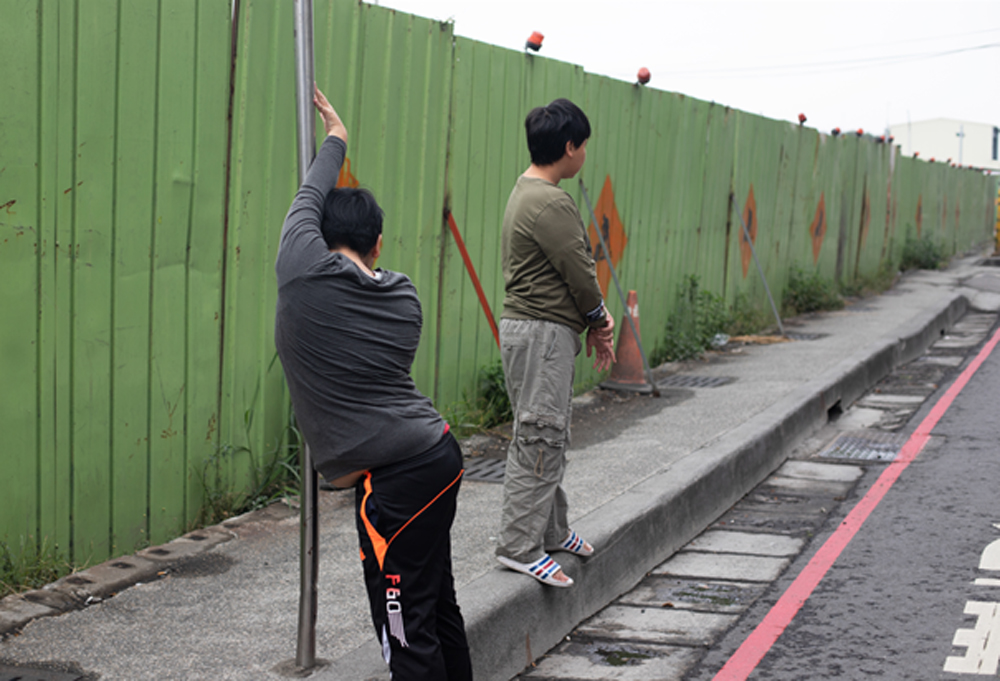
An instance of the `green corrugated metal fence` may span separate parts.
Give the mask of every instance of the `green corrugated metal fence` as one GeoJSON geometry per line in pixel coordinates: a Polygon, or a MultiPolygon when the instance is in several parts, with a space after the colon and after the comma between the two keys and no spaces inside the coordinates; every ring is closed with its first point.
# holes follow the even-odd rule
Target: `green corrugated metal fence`
{"type": "Polygon", "coordinates": [[[226,156],[226,97],[229,75],[229,11],[226,2],[33,2],[5,0],[0,8],[9,35],[0,45],[5,77],[0,85],[0,192],[8,204],[2,216],[4,274],[2,348],[4,443],[0,481],[0,537],[46,537],[79,560],[96,559],[177,534],[201,501],[187,470],[214,450],[218,395],[222,233],[226,156]]]}
{"type": "MultiPolygon", "coordinates": [[[[272,342],[275,294],[273,264],[281,223],[296,186],[292,6],[274,0],[92,0],[86,3],[0,0],[8,31],[0,52],[7,76],[0,84],[0,260],[5,278],[0,354],[5,441],[0,479],[0,539],[47,538],[79,561],[95,560],[169,538],[191,524],[203,500],[201,475],[222,444],[246,449],[220,463],[219,474],[241,486],[286,436],[289,406],[272,342]]],[[[645,344],[652,347],[688,274],[731,301],[741,294],[763,306],[764,292],[744,243],[737,208],[753,215],[756,248],[771,289],[780,295],[792,264],[847,284],[897,261],[907,234],[937,237],[951,254],[987,240],[992,232],[994,183],[981,175],[899,156],[895,148],[852,134],[835,137],[706,102],[589,74],[575,66],[454,36],[449,25],[347,0],[316,0],[316,78],[347,121],[350,137],[346,175],[373,190],[386,210],[384,267],[408,272],[420,292],[426,323],[413,373],[419,387],[443,409],[474,389],[476,372],[498,356],[492,332],[445,220],[451,211],[495,316],[503,308],[498,236],[507,194],[528,163],[522,122],[529,108],[566,96],[587,110],[594,128],[582,177],[595,203],[607,186],[628,242],[616,257],[623,286],[639,291],[645,344]]],[[[597,377],[581,356],[577,380],[584,385],[597,377]]],[[[576,181],[563,186],[584,207],[576,181]]],[[[616,317],[622,312],[612,289],[608,303],[616,317]]]]}

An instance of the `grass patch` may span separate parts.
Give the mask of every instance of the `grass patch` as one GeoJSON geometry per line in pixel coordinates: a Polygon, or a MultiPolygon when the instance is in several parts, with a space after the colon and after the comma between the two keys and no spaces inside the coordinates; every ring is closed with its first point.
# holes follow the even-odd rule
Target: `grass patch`
{"type": "Polygon", "coordinates": [[[50,544],[46,537],[37,543],[33,538],[22,536],[18,544],[13,546],[4,541],[0,541],[0,597],[40,588],[76,570],[76,566],[70,563],[54,544],[50,544]]]}
{"type": "Polygon", "coordinates": [[[776,322],[770,308],[763,308],[755,306],[744,292],[739,292],[730,309],[729,323],[726,328],[726,333],[731,336],[753,335],[775,326],[776,322]]]}
{"type": "Polygon", "coordinates": [[[895,282],[898,271],[890,261],[884,261],[874,274],[862,274],[850,283],[842,283],[839,289],[841,295],[847,297],[865,297],[879,294],[891,288],[895,282]]]}
{"type": "Polygon", "coordinates": [[[650,357],[651,365],[655,366],[665,362],[683,360],[698,356],[705,350],[712,346],[712,340],[717,334],[726,332],[729,328],[732,317],[724,300],[716,294],[701,288],[698,275],[689,275],[684,286],[678,294],[675,307],[667,320],[663,340],[657,344],[650,357]]]}
{"type": "Polygon", "coordinates": [[[476,389],[474,395],[470,396],[464,390],[462,400],[444,410],[445,419],[456,429],[456,437],[464,437],[472,433],[490,429],[513,420],[512,411],[506,387],[501,359],[497,359],[493,363],[480,368],[477,375],[476,389]]]}
{"type": "Polygon", "coordinates": [[[934,270],[942,268],[947,259],[942,244],[928,236],[917,239],[908,233],[903,246],[900,266],[901,270],[919,269],[934,270]]]}
{"type": "Polygon", "coordinates": [[[783,316],[792,316],[810,312],[843,309],[844,301],[839,294],[835,285],[831,281],[824,279],[816,272],[808,274],[798,267],[794,265],[790,271],[788,283],[782,300],[783,316]]]}

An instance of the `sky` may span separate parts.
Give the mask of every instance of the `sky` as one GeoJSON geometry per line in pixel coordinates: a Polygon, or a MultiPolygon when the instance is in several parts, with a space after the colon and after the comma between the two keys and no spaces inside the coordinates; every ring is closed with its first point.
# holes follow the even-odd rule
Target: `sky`
{"type": "Polygon", "coordinates": [[[714,102],[772,118],[797,122],[800,112],[807,116],[806,125],[827,132],[836,127],[882,134],[888,125],[943,117],[1000,126],[1000,0],[838,0],[486,0],[381,0],[371,3],[435,19],[453,21],[455,34],[521,51],[532,30],[545,35],[539,56],[580,64],[587,71],[634,83],[640,66],[648,68],[652,76],[649,86],[714,102]]]}

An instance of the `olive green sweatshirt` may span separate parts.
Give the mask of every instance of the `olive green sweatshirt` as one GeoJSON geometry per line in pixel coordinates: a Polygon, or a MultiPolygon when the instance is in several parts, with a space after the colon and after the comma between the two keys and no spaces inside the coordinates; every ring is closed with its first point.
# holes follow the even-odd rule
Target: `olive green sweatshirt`
{"type": "Polygon", "coordinates": [[[565,324],[578,333],[589,327],[602,327],[606,324],[601,291],[596,276],[595,264],[590,243],[576,204],[567,192],[546,180],[521,176],[512,191],[507,204],[502,227],[502,269],[505,282],[504,307],[502,317],[512,319],[539,319],[565,324]]]}

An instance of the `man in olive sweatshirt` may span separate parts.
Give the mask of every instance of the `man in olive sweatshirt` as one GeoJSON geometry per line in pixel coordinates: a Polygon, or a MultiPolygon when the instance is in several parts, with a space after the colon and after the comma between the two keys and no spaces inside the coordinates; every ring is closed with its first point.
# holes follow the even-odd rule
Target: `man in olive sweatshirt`
{"type": "Polygon", "coordinates": [[[585,161],[590,125],[584,112],[566,98],[530,111],[525,122],[531,165],[519,178],[508,200],[502,227],[502,268],[506,287],[500,326],[501,352],[507,388],[514,415],[513,437],[507,455],[500,540],[495,552],[500,563],[551,586],[570,587],[573,582],[547,552],[567,551],[584,556],[592,555],[593,548],[568,527],[566,494],[561,486],[569,443],[575,357],[581,349],[580,333],[586,330],[587,357],[596,349],[595,367],[604,370],[613,363],[613,320],[605,308],[588,237],[575,202],[557,183],[576,176],[585,161]]]}

